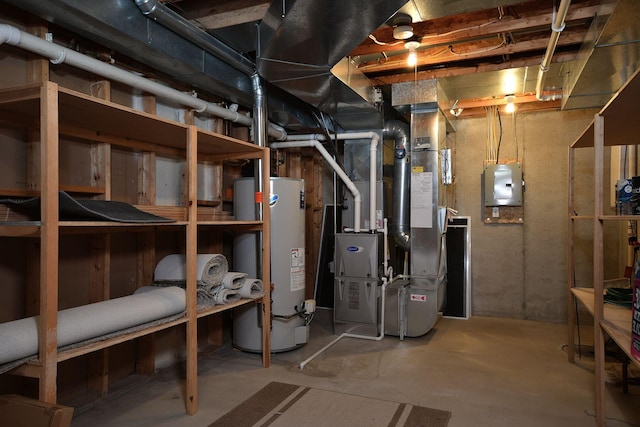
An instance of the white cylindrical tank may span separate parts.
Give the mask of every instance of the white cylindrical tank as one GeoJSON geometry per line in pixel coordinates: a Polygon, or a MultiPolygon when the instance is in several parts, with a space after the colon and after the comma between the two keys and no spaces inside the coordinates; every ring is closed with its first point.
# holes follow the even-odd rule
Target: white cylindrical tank
{"type": "MultiPolygon", "coordinates": [[[[271,282],[273,286],[271,294],[272,327],[271,332],[271,352],[279,352],[295,349],[306,343],[308,338],[308,326],[303,318],[295,313],[302,310],[305,299],[305,223],[304,180],[300,179],[274,177],[270,179],[270,193],[269,202],[271,218],[271,282]]],[[[262,347],[261,317],[256,305],[238,307],[233,313],[233,345],[242,350],[256,352],[260,352],[262,347]]],[[[234,270],[247,273],[251,277],[257,277],[257,233],[246,233],[237,236],[234,240],[234,270]]],[[[242,178],[234,182],[234,214],[237,220],[255,220],[254,178],[242,178]]]]}

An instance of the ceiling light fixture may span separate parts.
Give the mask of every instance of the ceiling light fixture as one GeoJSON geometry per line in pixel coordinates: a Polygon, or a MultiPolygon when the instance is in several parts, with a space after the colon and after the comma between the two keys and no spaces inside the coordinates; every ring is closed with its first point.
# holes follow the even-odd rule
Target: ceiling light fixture
{"type": "Polygon", "coordinates": [[[412,26],[410,25],[412,22],[412,18],[409,14],[399,13],[392,18],[392,24],[394,27],[393,31],[393,35],[394,39],[399,40],[405,40],[410,39],[414,35],[412,26]]]}
{"type": "Polygon", "coordinates": [[[450,112],[453,116],[458,117],[459,117],[463,110],[463,108],[457,108],[458,106],[459,100],[456,100],[450,110],[450,112]]]}
{"type": "Polygon", "coordinates": [[[410,38],[414,35],[413,30],[413,28],[409,25],[397,25],[393,30],[393,35],[394,39],[401,40],[405,40],[410,38]]]}
{"type": "Polygon", "coordinates": [[[514,102],[516,98],[514,94],[509,94],[505,96],[506,105],[505,108],[505,112],[508,113],[514,113],[515,111],[515,107],[514,102]]]}
{"type": "Polygon", "coordinates": [[[405,48],[409,50],[409,54],[407,58],[407,62],[408,66],[413,67],[417,64],[417,58],[416,49],[420,46],[420,42],[413,40],[411,41],[407,41],[404,46],[405,48]]]}

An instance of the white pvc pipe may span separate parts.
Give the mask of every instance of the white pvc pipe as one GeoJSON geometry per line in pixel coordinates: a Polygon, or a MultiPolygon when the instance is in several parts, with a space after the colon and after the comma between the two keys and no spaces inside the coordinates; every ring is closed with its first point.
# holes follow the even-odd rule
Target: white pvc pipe
{"type": "MultiPolygon", "coordinates": [[[[6,24],[0,24],[0,45],[6,43],[29,51],[48,58],[54,64],[66,63],[77,68],[136,88],[191,108],[200,113],[206,112],[215,116],[250,127],[253,119],[237,112],[203,100],[189,94],[168,87],[114,66],[103,62],[37,37],[6,24]]],[[[268,134],[280,140],[286,139],[286,132],[281,127],[269,124],[268,134]]]]}
{"type": "Polygon", "coordinates": [[[560,34],[565,29],[565,21],[571,1],[569,0],[561,0],[556,14],[554,11],[554,18],[551,27],[552,31],[546,51],[541,62],[537,78],[536,87],[536,98],[541,101],[551,101],[556,99],[556,95],[543,95],[545,78],[550,66],[552,58],[556,48],[560,34]]]}
{"type": "MultiPolygon", "coordinates": [[[[377,218],[376,214],[377,196],[376,187],[377,173],[376,169],[377,165],[377,146],[381,137],[375,132],[354,132],[352,133],[345,133],[330,135],[330,136],[339,140],[345,140],[370,139],[370,170],[369,189],[370,193],[369,208],[370,230],[377,230],[377,218]]],[[[305,135],[292,135],[287,137],[287,141],[302,141],[315,140],[317,141],[326,139],[324,135],[318,134],[309,134],[305,135]]],[[[358,223],[357,227],[359,232],[360,227],[359,225],[360,219],[359,214],[354,221],[358,223]]]]}
{"type": "Polygon", "coordinates": [[[342,180],[354,196],[355,231],[360,232],[360,226],[359,222],[361,207],[361,194],[355,185],[332,157],[317,139],[309,139],[307,140],[302,140],[272,143],[270,146],[273,148],[290,148],[313,147],[317,149],[342,180]]]}

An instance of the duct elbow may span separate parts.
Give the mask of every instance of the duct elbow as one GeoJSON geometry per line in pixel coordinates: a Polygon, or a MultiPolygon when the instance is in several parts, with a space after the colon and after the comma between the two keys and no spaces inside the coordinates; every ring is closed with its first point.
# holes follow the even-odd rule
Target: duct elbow
{"type": "Polygon", "coordinates": [[[0,45],[6,43],[10,45],[15,46],[20,42],[21,35],[19,29],[10,25],[4,24],[0,24],[0,45]]]}
{"type": "Polygon", "coordinates": [[[401,248],[405,251],[410,251],[410,237],[409,233],[401,229],[395,229],[395,226],[392,232],[393,239],[397,246],[401,248]]]}
{"type": "Polygon", "coordinates": [[[396,146],[400,145],[406,147],[408,143],[409,139],[409,130],[407,124],[398,120],[391,120],[386,123],[383,132],[383,138],[393,138],[396,142],[396,146]]]}
{"type": "Polygon", "coordinates": [[[271,136],[277,140],[278,141],[286,141],[288,136],[286,130],[282,127],[273,123],[268,124],[268,129],[267,131],[269,136],[271,136]]]}
{"type": "Polygon", "coordinates": [[[148,15],[153,14],[157,6],[157,0],[135,0],[135,2],[137,6],[143,14],[148,15]]]}

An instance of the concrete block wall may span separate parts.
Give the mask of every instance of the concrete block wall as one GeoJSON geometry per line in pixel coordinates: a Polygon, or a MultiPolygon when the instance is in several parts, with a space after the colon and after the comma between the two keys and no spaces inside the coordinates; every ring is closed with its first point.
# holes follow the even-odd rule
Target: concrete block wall
{"type": "MultiPolygon", "coordinates": [[[[456,119],[455,151],[456,207],[460,214],[472,217],[472,313],[478,315],[559,322],[566,322],[567,304],[568,148],[593,118],[595,110],[576,110],[564,112],[545,112],[521,114],[517,116],[515,128],[526,185],[524,196],[524,224],[483,224],[481,183],[486,136],[486,118],[456,119]]],[[[501,158],[515,159],[514,135],[511,115],[502,114],[503,131],[501,158]]],[[[593,165],[593,157],[588,153],[579,153],[577,161],[579,173],[587,180],[593,165]]],[[[593,251],[587,228],[577,250],[588,256],[593,251]]],[[[588,280],[592,269],[588,259],[579,261],[580,274],[588,280]]],[[[591,200],[592,185],[582,185],[579,191],[584,192],[586,200],[591,200]]],[[[585,205],[585,214],[590,214],[593,208],[585,205]]]]}

